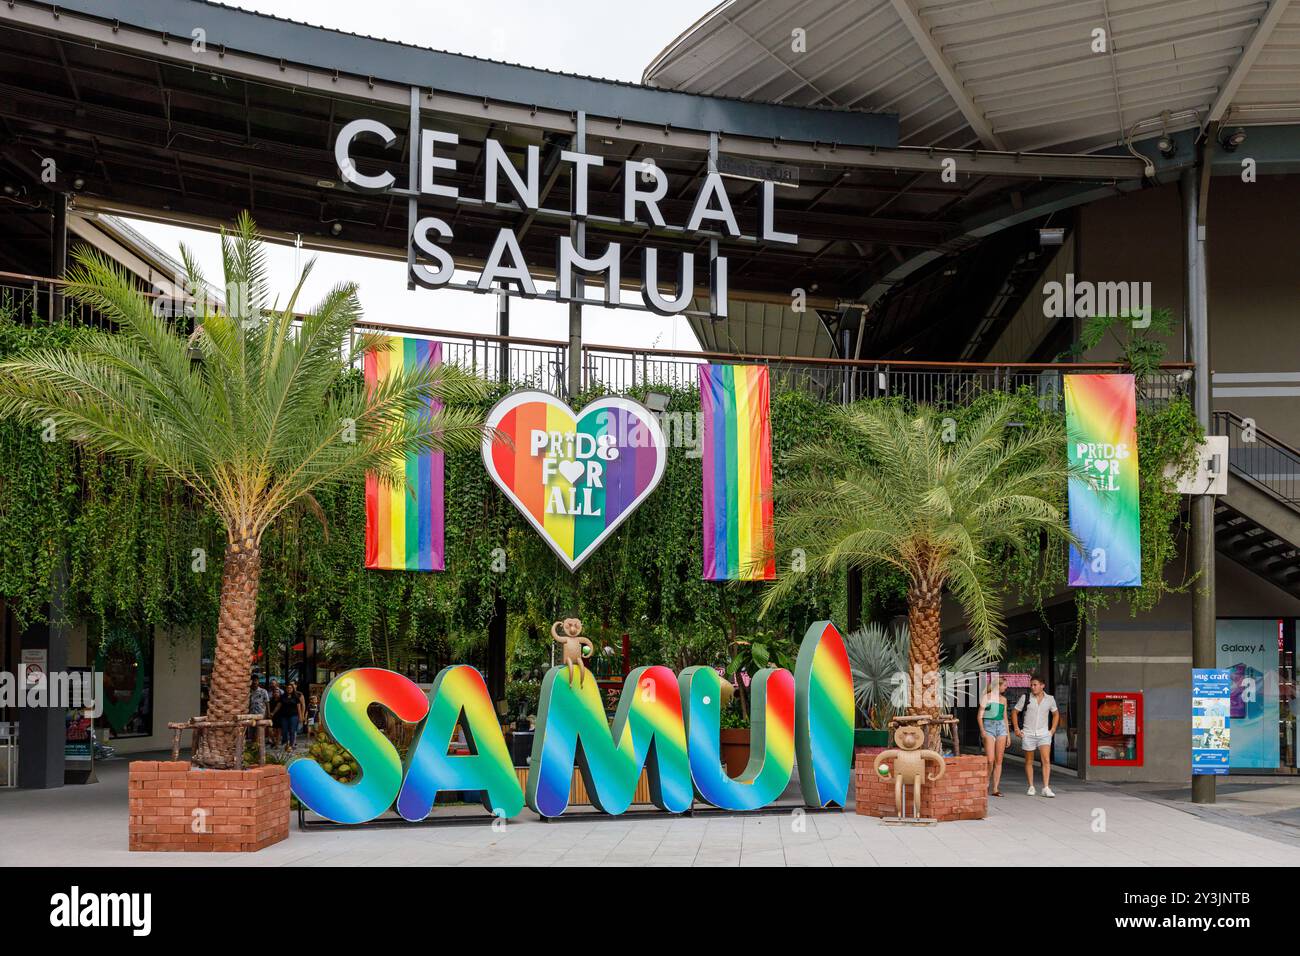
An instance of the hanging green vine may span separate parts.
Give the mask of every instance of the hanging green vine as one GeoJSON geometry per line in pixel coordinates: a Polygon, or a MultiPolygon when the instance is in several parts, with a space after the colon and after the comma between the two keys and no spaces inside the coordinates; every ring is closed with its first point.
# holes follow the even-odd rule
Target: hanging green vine
{"type": "MultiPolygon", "coordinates": [[[[446,456],[445,571],[437,574],[364,570],[364,488],[327,488],[318,498],[319,512],[306,508],[288,513],[265,535],[256,640],[273,662],[308,635],[331,663],[407,667],[424,655],[436,666],[453,661],[483,664],[487,625],[499,597],[508,610],[507,648],[519,692],[550,662],[549,623],[563,616],[580,616],[597,647],[620,647],[622,633],[630,634],[633,663],[725,664],[732,640],[755,632],[763,589],[760,583],[721,585],[702,580],[702,483],[699,451],[679,443],[669,449],[662,485],[576,573],[570,573],[493,484],[476,452],[446,456]]],[[[66,613],[101,622],[100,633],[122,626],[210,632],[216,621],[224,540],[216,520],[179,488],[142,468],[83,452],[66,441],[45,441],[39,430],[6,422],[0,424],[0,589],[22,625],[46,618],[54,575],[66,568],[66,613]]],[[[1091,613],[1106,600],[1126,599],[1134,613],[1150,608],[1169,590],[1187,586],[1185,575],[1171,565],[1177,553],[1179,498],[1162,476],[1165,464],[1185,462],[1200,434],[1186,399],[1138,416],[1144,587],[1124,592],[1078,592],[1077,600],[1091,613]]],[[[801,390],[773,390],[771,410],[774,469],[778,481],[786,475],[785,451],[829,436],[832,406],[801,390]]],[[[847,618],[845,581],[821,579],[768,613],[762,628],[799,636],[817,618],[847,618]]],[[[1032,603],[1062,592],[1066,554],[1030,544],[1003,559],[1007,588],[1032,603]]],[[[70,344],[75,333],[64,327],[20,327],[0,316],[0,356],[36,344],[70,344]]],[[[904,584],[896,575],[883,572],[865,575],[862,606],[868,616],[884,615],[899,605],[904,584]]],[[[669,409],[698,441],[699,398],[695,388],[668,389],[669,409]]],[[[1060,413],[1028,390],[1017,396],[1025,422],[1060,413]]],[[[957,426],[994,395],[950,409],[957,426]]],[[[778,574],[793,558],[777,537],[778,574]]]]}

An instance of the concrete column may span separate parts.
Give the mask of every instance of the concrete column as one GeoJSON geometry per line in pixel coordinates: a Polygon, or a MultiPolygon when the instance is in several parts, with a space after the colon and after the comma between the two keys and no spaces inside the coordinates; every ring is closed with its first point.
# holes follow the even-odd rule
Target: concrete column
{"type": "MultiPolygon", "coordinates": [[[[38,708],[19,707],[18,712],[19,734],[19,787],[32,789],[59,787],[64,783],[65,718],[63,708],[46,706],[38,708]]],[[[45,651],[46,678],[53,673],[65,670],[67,665],[67,627],[63,624],[66,572],[59,566],[51,583],[49,624],[29,627],[19,638],[20,660],[15,664],[22,675],[21,651],[45,651]]],[[[52,207],[50,277],[62,278],[67,268],[68,241],[67,224],[67,193],[55,192],[50,197],[52,207]]],[[[53,318],[62,318],[63,297],[57,285],[51,299],[53,318]]]]}
{"type": "MultiPolygon", "coordinates": [[[[1199,167],[1182,171],[1180,182],[1184,214],[1187,284],[1187,321],[1189,332],[1191,360],[1194,364],[1193,397],[1197,419],[1208,433],[1210,426],[1210,368],[1206,274],[1205,226],[1199,219],[1201,181],[1199,167]]],[[[1215,533],[1213,496],[1202,495],[1192,498],[1190,540],[1192,567],[1201,576],[1193,586],[1192,661],[1194,669],[1216,667],[1215,533]]],[[[1216,799],[1215,776],[1192,775],[1192,799],[1194,803],[1214,803],[1216,799]]]]}
{"type": "MultiPolygon", "coordinates": [[[[64,786],[65,715],[63,707],[47,706],[37,708],[23,707],[18,708],[19,738],[19,765],[18,786],[25,789],[44,789],[64,786]]],[[[67,667],[68,628],[59,622],[64,618],[63,600],[66,583],[66,573],[60,568],[56,573],[51,595],[49,624],[30,626],[20,639],[21,651],[44,651],[48,689],[50,675],[67,667]]],[[[21,674],[21,660],[18,665],[21,674]]]]}

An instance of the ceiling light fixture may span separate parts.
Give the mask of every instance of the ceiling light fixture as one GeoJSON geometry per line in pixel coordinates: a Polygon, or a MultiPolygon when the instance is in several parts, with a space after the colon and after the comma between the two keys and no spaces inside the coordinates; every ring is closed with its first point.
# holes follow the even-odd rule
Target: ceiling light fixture
{"type": "Polygon", "coordinates": [[[1234,152],[1238,147],[1244,143],[1247,137],[1244,129],[1239,127],[1229,131],[1225,131],[1220,137],[1220,146],[1227,152],[1234,152]]]}

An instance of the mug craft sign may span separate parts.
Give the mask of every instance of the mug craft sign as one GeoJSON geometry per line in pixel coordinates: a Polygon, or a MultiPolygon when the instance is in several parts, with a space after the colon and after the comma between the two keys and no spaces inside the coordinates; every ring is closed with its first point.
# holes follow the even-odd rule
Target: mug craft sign
{"type": "Polygon", "coordinates": [[[666,450],[663,432],[653,413],[639,402],[617,396],[598,399],[577,413],[557,397],[538,390],[520,390],[507,395],[489,411],[482,453],[487,472],[571,571],[577,569],[659,484],[665,470],[666,450]]]}

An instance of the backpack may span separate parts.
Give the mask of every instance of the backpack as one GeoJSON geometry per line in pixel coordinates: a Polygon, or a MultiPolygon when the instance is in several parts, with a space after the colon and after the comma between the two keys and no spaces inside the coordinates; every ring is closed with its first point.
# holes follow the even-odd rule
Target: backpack
{"type": "Polygon", "coordinates": [[[1032,696],[1032,691],[1027,691],[1016,705],[1015,710],[1021,715],[1018,722],[1022,734],[1026,731],[1026,726],[1027,712],[1032,696]]]}

